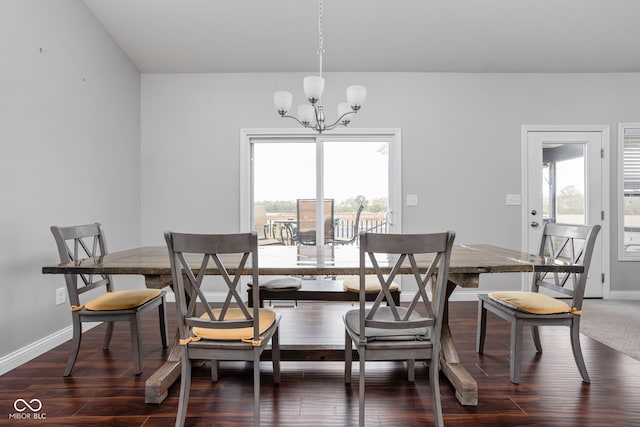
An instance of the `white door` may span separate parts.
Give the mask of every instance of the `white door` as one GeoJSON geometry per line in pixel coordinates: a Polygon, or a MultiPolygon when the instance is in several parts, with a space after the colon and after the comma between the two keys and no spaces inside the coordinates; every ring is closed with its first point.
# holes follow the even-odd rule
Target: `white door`
{"type": "Polygon", "coordinates": [[[604,157],[608,147],[608,128],[602,127],[591,130],[590,126],[583,130],[574,127],[565,129],[540,127],[523,127],[524,176],[523,242],[524,250],[537,253],[543,227],[546,222],[581,224],[599,224],[603,227],[598,236],[592,259],[586,290],[585,297],[600,298],[608,294],[608,253],[608,245],[606,240],[608,236],[608,218],[604,208],[608,192],[606,169],[604,157]]]}

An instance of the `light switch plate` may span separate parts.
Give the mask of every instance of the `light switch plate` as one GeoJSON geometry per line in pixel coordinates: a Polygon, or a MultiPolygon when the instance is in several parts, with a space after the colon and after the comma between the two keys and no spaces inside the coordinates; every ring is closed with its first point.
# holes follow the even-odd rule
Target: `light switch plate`
{"type": "Polygon", "coordinates": [[[521,204],[521,195],[519,194],[507,194],[506,197],[506,205],[509,206],[520,206],[521,204]]]}
{"type": "Polygon", "coordinates": [[[407,194],[406,197],[406,205],[409,206],[418,206],[418,195],[416,194],[407,194]]]}

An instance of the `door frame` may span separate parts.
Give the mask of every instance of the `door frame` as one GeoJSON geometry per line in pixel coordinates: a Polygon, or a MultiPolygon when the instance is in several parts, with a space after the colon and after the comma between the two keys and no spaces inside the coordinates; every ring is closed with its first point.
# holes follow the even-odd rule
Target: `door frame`
{"type": "MultiPolygon", "coordinates": [[[[602,147],[601,165],[602,169],[601,207],[604,214],[600,224],[602,228],[599,234],[602,244],[602,271],[605,278],[602,288],[603,299],[609,299],[610,295],[611,274],[610,267],[610,218],[611,214],[610,205],[610,130],[609,125],[522,125],[521,130],[521,169],[522,173],[521,182],[521,189],[523,202],[521,212],[521,239],[523,252],[528,252],[528,229],[526,225],[528,221],[528,179],[529,175],[528,150],[528,140],[530,132],[597,132],[601,133],[602,147]]],[[[522,285],[522,290],[528,290],[530,285],[528,278],[523,274],[522,285]]]]}

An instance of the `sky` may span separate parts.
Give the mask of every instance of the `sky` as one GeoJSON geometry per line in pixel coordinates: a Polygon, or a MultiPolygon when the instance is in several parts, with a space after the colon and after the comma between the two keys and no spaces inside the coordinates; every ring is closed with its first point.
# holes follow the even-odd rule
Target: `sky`
{"type": "MultiPolygon", "coordinates": [[[[369,200],[376,198],[386,198],[388,194],[388,153],[386,143],[374,142],[351,142],[325,141],[324,146],[324,164],[325,198],[334,198],[337,203],[347,198],[363,195],[369,200]]],[[[293,142],[285,143],[254,143],[254,201],[271,200],[295,200],[299,198],[315,198],[315,169],[316,147],[315,143],[293,142]]]]}

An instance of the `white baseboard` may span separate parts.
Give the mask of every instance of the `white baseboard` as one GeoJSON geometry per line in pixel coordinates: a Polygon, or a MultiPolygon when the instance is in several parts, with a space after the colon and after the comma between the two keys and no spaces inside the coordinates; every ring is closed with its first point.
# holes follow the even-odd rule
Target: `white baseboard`
{"type": "MultiPolygon", "coordinates": [[[[39,340],[0,358],[0,376],[19,366],[39,356],[68,341],[72,338],[72,327],[71,325],[39,340]]],[[[99,325],[101,322],[83,323],[83,331],[87,331],[99,325]]]]}
{"type": "Polygon", "coordinates": [[[606,299],[613,300],[640,300],[640,291],[610,291],[609,293],[609,297],[606,299]]]}

